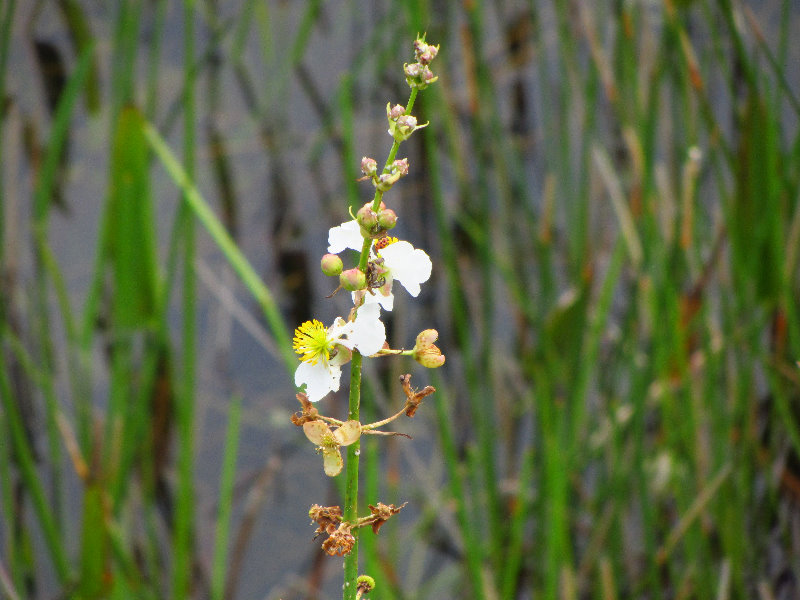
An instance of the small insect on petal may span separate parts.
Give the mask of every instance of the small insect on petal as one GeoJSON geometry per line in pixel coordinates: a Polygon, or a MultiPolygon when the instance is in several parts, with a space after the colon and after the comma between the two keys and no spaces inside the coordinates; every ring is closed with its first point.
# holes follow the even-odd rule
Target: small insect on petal
{"type": "Polygon", "coordinates": [[[318,446],[322,446],[325,436],[330,433],[328,426],[322,421],[315,420],[303,424],[303,429],[306,436],[312,443],[318,446]]]}
{"type": "Polygon", "coordinates": [[[340,427],[333,432],[334,437],[341,447],[350,445],[358,440],[361,434],[361,425],[359,421],[351,420],[346,422],[340,427]]]}
{"type": "Polygon", "coordinates": [[[327,448],[323,450],[323,463],[325,474],[328,476],[333,477],[339,474],[343,467],[343,460],[340,451],[336,448],[327,448]]]}

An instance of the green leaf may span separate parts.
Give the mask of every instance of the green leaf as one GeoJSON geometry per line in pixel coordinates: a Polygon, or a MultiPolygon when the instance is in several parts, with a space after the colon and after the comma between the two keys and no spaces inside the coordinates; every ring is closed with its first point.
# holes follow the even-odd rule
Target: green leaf
{"type": "Polygon", "coordinates": [[[150,189],[148,162],[148,145],[142,132],[142,118],[138,111],[132,108],[125,108],[120,113],[112,148],[111,171],[111,187],[106,217],[108,225],[107,247],[112,266],[114,286],[113,311],[115,324],[124,328],[136,328],[144,326],[156,315],[157,293],[156,252],[154,240],[155,225],[150,189]]]}

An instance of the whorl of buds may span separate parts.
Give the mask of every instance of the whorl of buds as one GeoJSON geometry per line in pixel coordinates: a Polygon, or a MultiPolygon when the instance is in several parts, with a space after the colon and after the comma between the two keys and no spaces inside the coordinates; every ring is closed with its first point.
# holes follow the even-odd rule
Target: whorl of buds
{"type": "Polygon", "coordinates": [[[321,271],[327,276],[337,276],[341,274],[343,270],[343,264],[341,258],[335,254],[325,254],[321,260],[321,271]]]}
{"type": "Polygon", "coordinates": [[[428,44],[422,39],[417,39],[414,43],[416,63],[404,64],[404,71],[408,85],[419,90],[425,89],[429,85],[433,83],[438,79],[429,68],[429,65],[437,55],[440,47],[428,44]]]}
{"type": "Polygon", "coordinates": [[[357,268],[353,268],[342,272],[340,275],[340,283],[343,288],[348,291],[358,291],[366,288],[367,282],[365,273],[357,268]]]}
{"type": "MultiPolygon", "coordinates": [[[[386,192],[403,176],[408,174],[409,169],[408,158],[395,160],[379,177],[373,178],[373,183],[378,190],[382,192],[386,192]]],[[[408,116],[403,114],[397,122],[403,122],[408,116]]],[[[416,124],[416,119],[412,118],[416,124]]]]}
{"type": "Polygon", "coordinates": [[[404,107],[397,105],[394,107],[387,103],[387,116],[389,123],[389,128],[388,132],[394,137],[394,139],[400,142],[407,140],[414,131],[422,128],[428,125],[428,123],[421,125],[418,124],[416,117],[404,113],[404,109],[402,112],[397,110],[404,107]]]}

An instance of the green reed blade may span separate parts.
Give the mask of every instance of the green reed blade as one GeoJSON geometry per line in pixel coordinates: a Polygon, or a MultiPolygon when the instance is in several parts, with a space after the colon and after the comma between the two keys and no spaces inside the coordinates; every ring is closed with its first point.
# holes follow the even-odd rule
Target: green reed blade
{"type": "Polygon", "coordinates": [[[76,102],[78,96],[85,87],[93,55],[93,45],[88,45],[82,52],[75,69],[61,95],[55,114],[44,160],[38,175],[34,195],[34,220],[39,230],[44,234],[57,172],[63,151],[76,102]]]}
{"type": "Polygon", "coordinates": [[[58,5],[64,17],[76,54],[81,55],[88,51],[92,54],[86,85],[84,90],[86,95],[86,105],[89,112],[95,114],[100,110],[100,103],[99,69],[93,49],[94,40],[88,19],[82,6],[75,0],[59,0],[58,5]]]}
{"type": "Polygon", "coordinates": [[[71,578],[71,571],[63,538],[57,527],[55,516],[49,504],[37,469],[29,439],[25,431],[16,401],[12,397],[12,389],[5,369],[0,369],[0,401],[3,407],[3,419],[10,433],[10,440],[21,478],[31,499],[38,523],[42,530],[46,547],[59,581],[63,585],[71,578]]]}
{"type": "Polygon", "coordinates": [[[218,512],[215,525],[215,534],[214,551],[211,570],[211,600],[223,600],[226,584],[226,577],[228,554],[228,546],[236,467],[236,462],[241,420],[241,401],[240,397],[235,397],[230,405],[223,455],[218,502],[218,512]]]}
{"type": "Polygon", "coordinates": [[[113,183],[109,199],[109,244],[108,251],[112,267],[115,295],[113,310],[116,325],[125,329],[133,329],[151,324],[155,318],[158,287],[156,261],[154,208],[150,192],[147,142],[142,132],[143,117],[136,109],[126,108],[121,111],[112,148],[111,165],[111,179],[113,183]]]}
{"type": "Polygon", "coordinates": [[[198,191],[161,137],[151,124],[145,123],[143,127],[145,136],[172,180],[185,195],[187,203],[219,248],[263,310],[270,329],[276,340],[281,356],[288,371],[293,373],[297,364],[296,357],[292,350],[291,336],[284,322],[271,293],[259,277],[198,191]]]}

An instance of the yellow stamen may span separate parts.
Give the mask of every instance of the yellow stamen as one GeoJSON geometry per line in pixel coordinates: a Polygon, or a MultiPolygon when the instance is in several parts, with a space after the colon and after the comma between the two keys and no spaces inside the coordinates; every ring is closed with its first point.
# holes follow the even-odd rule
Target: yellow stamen
{"type": "Polygon", "coordinates": [[[329,359],[332,346],[328,339],[326,327],[319,321],[315,319],[310,321],[306,321],[295,330],[293,341],[293,348],[296,353],[300,355],[300,361],[312,364],[316,364],[319,358],[329,359]]]}

